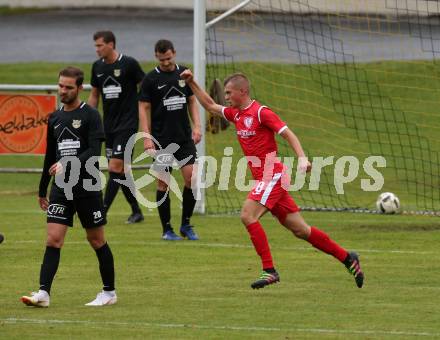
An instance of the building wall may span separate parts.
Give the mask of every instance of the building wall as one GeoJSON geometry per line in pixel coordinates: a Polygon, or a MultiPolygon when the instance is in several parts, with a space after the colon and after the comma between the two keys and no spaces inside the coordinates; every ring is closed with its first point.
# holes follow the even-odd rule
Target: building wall
{"type": "MultiPolygon", "coordinates": [[[[398,9],[399,14],[414,14],[418,10],[418,14],[425,13],[430,15],[440,13],[440,9],[438,5],[437,1],[417,0],[317,0],[309,0],[308,5],[304,5],[305,1],[294,1],[282,0],[283,5],[283,9],[290,10],[296,12],[311,12],[322,11],[327,12],[370,13],[396,14],[398,9]]],[[[0,0],[0,6],[19,7],[101,7],[109,8],[122,7],[139,7],[163,9],[180,9],[193,10],[193,0],[169,0],[165,1],[161,0],[77,0],[73,2],[70,0],[0,0]]],[[[237,4],[242,0],[207,0],[207,7],[210,9],[226,9],[237,4]]]]}

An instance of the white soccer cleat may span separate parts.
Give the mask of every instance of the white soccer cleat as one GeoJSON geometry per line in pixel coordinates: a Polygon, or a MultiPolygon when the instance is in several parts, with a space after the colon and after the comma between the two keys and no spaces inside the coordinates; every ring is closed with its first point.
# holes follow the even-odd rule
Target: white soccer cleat
{"type": "Polygon", "coordinates": [[[115,304],[117,301],[117,297],[115,292],[114,290],[112,291],[101,291],[94,300],[84,305],[89,306],[103,306],[115,304]]]}
{"type": "Polygon", "coordinates": [[[23,296],[21,297],[21,301],[28,306],[41,307],[48,307],[50,303],[50,298],[49,294],[45,291],[44,290],[40,290],[37,292],[33,292],[32,291],[31,296],[23,296]]]}

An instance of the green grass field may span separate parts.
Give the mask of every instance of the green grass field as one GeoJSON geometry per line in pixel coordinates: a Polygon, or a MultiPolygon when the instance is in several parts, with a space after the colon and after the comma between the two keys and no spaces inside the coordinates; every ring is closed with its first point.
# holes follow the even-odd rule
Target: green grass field
{"type": "MultiPolygon", "coordinates": [[[[6,236],[0,247],[0,338],[76,338],[251,339],[399,339],[440,337],[440,308],[438,302],[440,275],[439,255],[440,221],[437,217],[343,213],[303,213],[309,224],[318,226],[346,248],[359,251],[366,276],[365,287],[358,289],[344,267],[331,257],[317,251],[305,242],[294,238],[269,216],[262,218],[282,281],[278,284],[255,292],[249,286],[259,273],[260,265],[247,234],[237,215],[195,216],[193,220],[201,241],[168,243],[160,240],[161,229],[157,212],[144,209],[147,217],[143,223],[131,226],[123,224],[130,211],[120,193],[110,211],[106,233],[115,257],[117,281],[118,305],[102,308],[84,307],[101,288],[96,256],[86,242],[84,233],[77,221],[68,234],[62,253],[60,267],[53,286],[50,309],[26,308],[19,300],[20,296],[36,289],[45,240],[45,215],[38,207],[36,200],[39,174],[0,174],[0,232],[6,236]]],[[[359,155],[368,154],[368,149],[345,129],[324,98],[310,85],[308,94],[298,92],[297,105],[307,95],[302,111],[284,118],[293,125],[306,147],[314,155],[343,154],[347,151],[359,155]],[[332,132],[325,127],[333,124],[337,128],[332,132]],[[341,138],[332,137],[332,133],[340,133],[341,138]]],[[[400,79],[397,74],[415,74],[428,71],[430,65],[414,63],[413,68],[404,71],[408,64],[384,63],[359,66],[395,98],[400,98],[401,109],[411,111],[410,106],[404,106],[406,96],[412,95],[422,103],[423,79],[419,77],[400,79]],[[406,81],[419,89],[410,92],[406,86],[399,92],[392,92],[387,84],[406,81]],[[399,72],[390,72],[400,65],[399,72]]],[[[17,83],[54,84],[61,64],[34,63],[26,64],[0,65],[0,83],[17,83]]],[[[421,132],[432,142],[431,149],[438,150],[438,121],[437,106],[427,100],[425,106],[417,108],[427,120],[412,118],[412,124],[421,124],[430,127],[421,132]]],[[[0,156],[0,167],[41,167],[43,158],[32,156],[0,156]]],[[[397,192],[404,205],[415,204],[399,180],[390,175],[385,189],[397,192]]],[[[232,141],[231,129],[224,134],[209,136],[209,141],[217,143],[219,152],[232,141]]],[[[362,202],[372,206],[378,193],[362,196],[357,183],[347,190],[362,202]]],[[[282,67],[306,82],[308,69],[282,67]]],[[[180,218],[178,200],[173,197],[173,220],[176,227],[180,218]]],[[[214,190],[213,194],[227,201],[232,198],[214,190]]],[[[434,70],[430,75],[434,88],[438,77],[434,70]]],[[[288,93],[272,99],[263,97],[266,101],[288,97],[288,93]]],[[[147,188],[145,194],[152,195],[155,188],[147,188]]],[[[301,193],[297,203],[303,204],[302,196],[308,193],[301,193]]],[[[80,65],[88,72],[91,65],[80,65]]],[[[238,144],[234,141],[234,149],[238,155],[238,144]]],[[[335,198],[324,196],[330,203],[335,198]]]]}
{"type": "MultiPolygon", "coordinates": [[[[237,216],[193,217],[201,238],[199,242],[186,241],[170,243],[160,240],[160,224],[156,211],[147,212],[145,223],[130,226],[123,224],[129,210],[120,195],[111,210],[106,233],[115,257],[117,279],[118,305],[102,308],[92,308],[83,306],[101,289],[96,256],[85,240],[83,231],[78,224],[68,233],[62,254],[60,267],[53,286],[51,305],[48,309],[36,309],[23,306],[18,298],[37,288],[40,263],[44,252],[45,216],[37,206],[35,193],[17,194],[1,192],[0,208],[2,219],[0,229],[7,239],[0,246],[0,338],[150,338],[183,339],[187,338],[232,339],[274,338],[278,339],[317,338],[346,339],[440,337],[440,309],[437,299],[439,292],[440,266],[436,260],[439,256],[440,226],[438,219],[429,217],[385,216],[345,213],[303,213],[308,222],[319,226],[345,247],[359,251],[366,276],[365,287],[358,289],[344,267],[328,255],[320,253],[303,241],[295,239],[270,217],[263,218],[281,280],[280,284],[257,291],[250,289],[249,285],[259,272],[259,261],[237,216]]],[[[174,206],[173,220],[178,221],[178,207],[174,206]]],[[[33,176],[36,186],[39,177],[33,176]]]]}

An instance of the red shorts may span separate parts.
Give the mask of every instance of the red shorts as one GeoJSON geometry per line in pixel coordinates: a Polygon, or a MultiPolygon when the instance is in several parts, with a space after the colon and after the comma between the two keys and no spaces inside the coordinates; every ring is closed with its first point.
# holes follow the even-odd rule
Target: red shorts
{"type": "Polygon", "coordinates": [[[273,175],[272,179],[268,181],[264,181],[262,180],[257,182],[247,197],[252,200],[256,201],[268,208],[274,216],[278,218],[281,223],[284,223],[286,216],[290,213],[295,213],[300,211],[300,208],[298,207],[293,199],[285,189],[281,186],[281,180],[282,174],[278,173],[273,175]]]}

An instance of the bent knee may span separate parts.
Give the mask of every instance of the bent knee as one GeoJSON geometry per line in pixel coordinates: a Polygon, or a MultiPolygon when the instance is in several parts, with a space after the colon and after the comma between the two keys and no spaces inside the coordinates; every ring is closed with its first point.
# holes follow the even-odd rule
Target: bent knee
{"type": "Polygon", "coordinates": [[[246,226],[256,221],[257,219],[251,214],[247,211],[242,211],[240,217],[242,223],[246,226]]]}
{"type": "Polygon", "coordinates": [[[167,191],[168,189],[168,185],[164,182],[160,180],[158,180],[157,185],[157,190],[162,191],[167,191]]]}
{"type": "Polygon", "coordinates": [[[62,248],[62,247],[64,243],[64,239],[52,238],[48,238],[46,242],[46,246],[57,248],[62,248]]]}
{"type": "Polygon", "coordinates": [[[297,228],[291,229],[292,233],[296,236],[295,237],[302,239],[307,239],[310,233],[309,233],[307,228],[305,227],[301,227],[297,228]]]}
{"type": "Polygon", "coordinates": [[[109,172],[111,172],[120,174],[124,172],[124,165],[123,160],[117,159],[113,159],[113,158],[109,160],[108,168],[109,172]]]}
{"type": "Polygon", "coordinates": [[[105,243],[105,240],[101,239],[102,238],[91,237],[87,237],[87,239],[89,243],[93,249],[98,249],[102,247],[105,243]]]}

